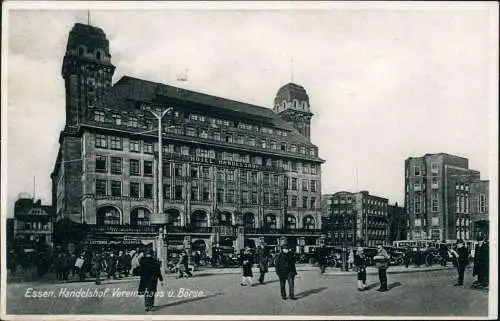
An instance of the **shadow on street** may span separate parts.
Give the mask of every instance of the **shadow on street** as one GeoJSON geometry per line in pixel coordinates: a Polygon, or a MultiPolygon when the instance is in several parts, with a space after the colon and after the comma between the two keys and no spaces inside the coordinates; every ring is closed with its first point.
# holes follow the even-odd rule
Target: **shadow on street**
{"type": "Polygon", "coordinates": [[[295,297],[299,299],[304,298],[310,295],[319,293],[320,292],[328,288],[326,287],[322,287],[320,288],[314,289],[301,292],[297,294],[296,295],[295,297]]]}

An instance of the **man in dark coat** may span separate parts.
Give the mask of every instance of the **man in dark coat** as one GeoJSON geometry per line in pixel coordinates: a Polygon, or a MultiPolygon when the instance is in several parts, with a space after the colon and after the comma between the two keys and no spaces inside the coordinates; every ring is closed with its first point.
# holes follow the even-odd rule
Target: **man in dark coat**
{"type": "Polygon", "coordinates": [[[474,259],[473,276],[477,275],[478,279],[474,284],[479,286],[484,287],[488,286],[489,270],[489,246],[486,240],[481,239],[478,244],[475,252],[474,259]]]}
{"type": "Polygon", "coordinates": [[[182,278],[186,273],[187,277],[192,277],[192,273],[189,270],[189,258],[186,251],[182,251],[180,259],[178,263],[179,278],[182,278]]]}
{"type": "Polygon", "coordinates": [[[93,273],[95,274],[96,278],[95,284],[97,285],[101,284],[101,278],[100,280],[102,269],[103,271],[103,258],[100,252],[95,252],[92,261],[92,265],[93,273]]]}
{"type": "Polygon", "coordinates": [[[378,272],[380,284],[380,288],[378,290],[379,292],[383,292],[388,291],[387,272],[388,265],[390,257],[387,252],[383,247],[382,245],[378,245],[377,249],[378,251],[377,255],[374,258],[374,259],[376,263],[376,267],[378,268],[378,272]]]}
{"type": "Polygon", "coordinates": [[[294,254],[289,249],[285,246],[281,248],[281,252],[277,255],[275,265],[276,272],[279,278],[280,282],[280,287],[282,299],[286,301],[287,297],[285,288],[285,284],[288,280],[289,292],[289,299],[296,300],[294,293],[294,279],[296,274],[297,274],[296,270],[294,254]]]}
{"type": "Polygon", "coordinates": [[[253,263],[251,251],[249,247],[246,247],[240,257],[243,273],[242,280],[240,284],[243,286],[249,285],[252,286],[252,279],[253,275],[252,270],[253,263]]]}
{"type": "Polygon", "coordinates": [[[448,250],[447,245],[443,243],[444,244],[440,244],[439,250],[439,254],[441,258],[441,265],[444,267],[446,267],[448,258],[448,250]]]}
{"type": "Polygon", "coordinates": [[[155,296],[157,289],[157,284],[159,279],[163,288],[163,279],[160,268],[161,264],[158,260],[153,257],[153,251],[149,250],[146,254],[140,261],[140,281],[138,290],[138,294],[140,295],[144,294],[145,298],[145,308],[146,312],[151,311],[154,305],[155,296]]]}
{"type": "Polygon", "coordinates": [[[454,256],[457,265],[458,277],[458,282],[454,285],[457,286],[461,286],[463,285],[464,277],[465,270],[468,264],[469,259],[468,255],[468,251],[464,244],[464,240],[458,240],[457,243],[457,249],[455,250],[451,250],[454,256]]]}
{"type": "Polygon", "coordinates": [[[268,258],[262,245],[259,245],[257,251],[259,266],[259,273],[260,271],[259,282],[260,284],[264,284],[265,273],[269,272],[268,271],[268,258]]]}
{"type": "Polygon", "coordinates": [[[320,272],[323,274],[325,272],[327,261],[328,251],[324,244],[323,244],[317,249],[316,258],[316,259],[320,268],[320,272]]]}

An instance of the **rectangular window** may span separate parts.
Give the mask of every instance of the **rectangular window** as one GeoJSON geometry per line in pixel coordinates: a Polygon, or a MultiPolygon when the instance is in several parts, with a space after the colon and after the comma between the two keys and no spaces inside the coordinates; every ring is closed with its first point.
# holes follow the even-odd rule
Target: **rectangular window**
{"type": "Polygon", "coordinates": [[[170,190],[171,188],[171,184],[168,182],[164,184],[163,187],[164,198],[167,200],[170,200],[171,198],[171,194],[170,190]]]}
{"type": "Polygon", "coordinates": [[[257,172],[251,172],[251,182],[253,185],[257,185],[258,183],[258,176],[257,172]]]}
{"type": "Polygon", "coordinates": [[[311,209],[315,209],[316,207],[316,199],[315,197],[311,197],[310,202],[310,207],[311,209]]]}
{"type": "Polygon", "coordinates": [[[431,222],[432,226],[439,226],[439,218],[437,217],[432,217],[431,222]]]}
{"type": "Polygon", "coordinates": [[[203,178],[205,179],[209,179],[210,177],[209,167],[205,166],[202,167],[203,178]]]}
{"type": "Polygon", "coordinates": [[[418,166],[414,166],[414,176],[420,176],[420,167],[418,166]]]}
{"type": "Polygon", "coordinates": [[[480,195],[479,196],[479,212],[482,213],[486,213],[487,211],[486,195],[482,194],[480,195]]]}
{"type": "Polygon", "coordinates": [[[184,199],[182,197],[182,187],[184,187],[180,184],[176,184],[174,190],[174,196],[175,200],[180,200],[184,199]]]}
{"type": "Polygon", "coordinates": [[[144,198],[146,198],[151,199],[153,195],[153,189],[152,184],[144,184],[144,198]]]}
{"type": "Polygon", "coordinates": [[[107,182],[104,180],[97,179],[96,182],[96,195],[107,195],[107,182]]]}
{"type": "Polygon", "coordinates": [[[122,195],[121,190],[121,182],[119,181],[111,181],[111,195],[114,196],[120,196],[122,195]]]}
{"type": "Polygon", "coordinates": [[[198,187],[194,185],[192,185],[191,188],[191,200],[193,201],[197,201],[199,200],[198,196],[199,192],[198,191],[198,187]]]}
{"type": "Polygon", "coordinates": [[[107,137],[104,135],[96,135],[95,138],[95,144],[96,148],[107,148],[107,137]]]}
{"type": "Polygon", "coordinates": [[[238,135],[236,138],[236,143],[240,144],[244,144],[244,136],[238,135]]]}
{"type": "Polygon", "coordinates": [[[297,190],[297,178],[292,178],[292,190],[297,190]]]}
{"type": "Polygon", "coordinates": [[[280,146],[280,150],[286,152],[286,143],[281,143],[280,146]]]}
{"type": "Polygon", "coordinates": [[[191,178],[199,178],[199,168],[196,166],[191,166],[191,178]]]}
{"type": "Polygon", "coordinates": [[[226,134],[225,137],[225,142],[232,143],[233,143],[233,138],[232,134],[226,134]]]}
{"type": "Polygon", "coordinates": [[[279,194],[277,193],[273,193],[272,205],[273,204],[275,206],[279,205],[279,194]]]}
{"type": "Polygon", "coordinates": [[[122,159],[118,157],[111,157],[111,174],[119,175],[122,174],[122,159]]]}
{"type": "Polygon", "coordinates": [[[307,179],[303,179],[302,182],[302,190],[304,191],[308,191],[308,181],[307,179]]]}
{"type": "Polygon", "coordinates": [[[144,176],[153,176],[153,163],[152,161],[148,161],[144,160],[144,176]]]}
{"type": "Polygon", "coordinates": [[[267,148],[267,141],[265,139],[261,139],[260,142],[260,147],[263,148],[267,148]]]}
{"type": "Polygon", "coordinates": [[[204,182],[203,185],[203,193],[202,198],[203,196],[203,201],[210,201],[210,189],[209,182],[204,182]]]}
{"type": "Polygon", "coordinates": [[[247,191],[242,191],[241,198],[241,203],[244,204],[248,204],[249,192],[247,191]]]}
{"type": "Polygon", "coordinates": [[[308,199],[305,195],[302,199],[302,206],[304,209],[307,208],[308,199]]]}
{"type": "Polygon", "coordinates": [[[223,203],[224,201],[224,189],[220,188],[218,188],[217,191],[217,202],[219,203],[223,203]]]}
{"type": "Polygon", "coordinates": [[[139,176],[141,175],[140,168],[140,161],[135,159],[130,159],[130,176],[139,176]]]}
{"type": "Polygon", "coordinates": [[[315,148],[313,147],[312,146],[309,150],[310,157],[311,156],[315,156],[315,148]]]}
{"type": "Polygon", "coordinates": [[[310,169],[311,174],[316,175],[318,173],[317,170],[317,166],[315,164],[311,164],[310,169]]]}
{"type": "Polygon", "coordinates": [[[94,111],[94,121],[99,122],[104,122],[105,120],[105,116],[104,112],[100,111],[94,111]]]}
{"type": "Polygon", "coordinates": [[[460,198],[459,194],[456,194],[456,213],[460,213],[460,198]]]}
{"type": "Polygon", "coordinates": [[[316,182],[313,180],[310,181],[311,192],[316,192],[316,182]]]}
{"type": "Polygon", "coordinates": [[[257,192],[252,192],[251,195],[251,203],[254,204],[258,204],[258,201],[257,192]]]}
{"type": "Polygon", "coordinates": [[[219,132],[213,132],[212,135],[212,139],[216,140],[217,141],[221,141],[221,133],[219,132]]]}
{"type": "Polygon", "coordinates": [[[300,152],[301,154],[305,154],[306,152],[305,146],[301,146],[300,148],[300,152]]]}
{"type": "Polygon", "coordinates": [[[277,148],[277,142],[275,141],[271,141],[270,144],[270,146],[272,150],[276,150],[277,148]]]}
{"type": "Polygon", "coordinates": [[[437,197],[437,195],[433,197],[432,202],[432,212],[438,212],[439,210],[439,201],[437,197]]]}
{"type": "Polygon", "coordinates": [[[247,184],[248,180],[247,176],[247,172],[245,171],[241,171],[240,177],[241,183],[246,184],[247,184]]]}
{"type": "Polygon", "coordinates": [[[297,172],[297,163],[293,161],[292,162],[292,170],[293,172],[297,172]]]}
{"type": "Polygon", "coordinates": [[[464,200],[464,211],[465,213],[469,213],[469,199],[468,195],[465,195],[464,200]]]}
{"type": "Polygon", "coordinates": [[[171,177],[172,175],[170,164],[171,163],[163,163],[163,176],[166,177],[171,177]]]}
{"type": "Polygon", "coordinates": [[[182,164],[174,164],[174,173],[176,178],[177,178],[182,176],[182,164]]]}
{"type": "Polygon", "coordinates": [[[230,203],[234,203],[235,197],[234,199],[235,191],[234,189],[229,189],[227,193],[227,202],[230,203]]]}
{"type": "Polygon", "coordinates": [[[274,186],[278,186],[279,184],[279,175],[273,174],[273,184],[274,186]]]}
{"type": "Polygon", "coordinates": [[[248,140],[248,145],[251,146],[255,146],[255,138],[251,137],[249,137],[248,140]]]}
{"type": "Polygon", "coordinates": [[[296,208],[297,206],[298,201],[298,197],[294,195],[293,195],[291,199],[291,206],[292,208],[296,208]]]}
{"type": "Polygon", "coordinates": [[[189,136],[193,136],[191,137],[195,136],[195,129],[191,127],[187,127],[186,130],[186,135],[189,136]]]}
{"type": "Polygon", "coordinates": [[[128,126],[131,127],[137,128],[138,126],[138,121],[136,117],[129,117],[128,122],[128,126]]]}
{"type": "Polygon", "coordinates": [[[112,136],[111,139],[111,149],[116,150],[121,150],[123,149],[122,144],[122,138],[120,137],[112,136]]]}
{"type": "Polygon", "coordinates": [[[422,220],[419,218],[417,219],[415,219],[415,224],[414,222],[415,227],[421,227],[422,220]]]}
{"type": "Polygon", "coordinates": [[[270,183],[270,177],[268,173],[264,173],[263,176],[263,184],[264,186],[268,186],[270,183]]]}
{"type": "Polygon", "coordinates": [[[264,192],[263,197],[264,197],[263,202],[264,200],[264,205],[270,205],[271,203],[270,199],[270,195],[269,192],[264,192]]]}
{"type": "Polygon", "coordinates": [[[291,145],[291,150],[289,150],[293,153],[296,153],[297,151],[297,146],[295,145],[291,145]]]}
{"type": "Polygon", "coordinates": [[[130,185],[130,197],[137,198],[141,197],[140,196],[140,185],[139,183],[131,182],[130,185]]]}
{"type": "Polygon", "coordinates": [[[421,199],[420,195],[416,195],[414,201],[415,210],[415,214],[417,214],[421,213],[421,199]]]}
{"type": "Polygon", "coordinates": [[[199,137],[203,139],[208,139],[208,131],[204,129],[200,129],[199,132],[199,137]]]}
{"type": "Polygon", "coordinates": [[[153,154],[153,144],[151,143],[144,142],[143,146],[144,150],[144,153],[151,154],[153,154]]]}
{"type": "Polygon", "coordinates": [[[96,166],[95,171],[98,172],[107,172],[107,157],[103,155],[96,155],[96,166]]]}
{"type": "Polygon", "coordinates": [[[139,153],[140,151],[140,142],[137,140],[130,140],[129,143],[130,147],[130,151],[133,152],[139,153]]]}

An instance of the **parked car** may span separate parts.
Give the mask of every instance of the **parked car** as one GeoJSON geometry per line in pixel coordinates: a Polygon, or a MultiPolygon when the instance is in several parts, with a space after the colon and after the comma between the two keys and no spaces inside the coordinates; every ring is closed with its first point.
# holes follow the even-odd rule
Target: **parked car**
{"type": "Polygon", "coordinates": [[[389,264],[392,265],[403,265],[404,263],[404,252],[399,249],[395,247],[392,247],[388,246],[390,247],[385,247],[385,248],[387,252],[390,255],[390,259],[389,264]]]}
{"type": "Polygon", "coordinates": [[[375,263],[374,259],[373,258],[377,255],[378,251],[377,248],[373,247],[364,247],[363,250],[363,252],[366,258],[366,262],[368,266],[374,265],[375,263]]]}

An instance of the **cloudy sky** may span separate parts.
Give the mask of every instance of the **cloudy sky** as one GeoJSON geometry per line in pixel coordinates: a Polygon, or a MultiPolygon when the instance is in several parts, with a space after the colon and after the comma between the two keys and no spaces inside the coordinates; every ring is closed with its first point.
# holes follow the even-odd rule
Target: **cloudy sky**
{"type": "MultiPolygon", "coordinates": [[[[305,87],[310,97],[312,112],[312,141],[319,146],[320,156],[326,161],[322,169],[322,193],[363,190],[402,204],[404,199],[404,161],[407,157],[440,152],[455,154],[469,158],[470,167],[481,171],[482,178],[487,179],[494,173],[491,160],[496,154],[496,126],[497,112],[496,107],[498,16],[495,4],[420,6],[416,7],[354,6],[307,7],[296,4],[297,10],[263,8],[261,2],[259,10],[190,10],[91,10],[91,24],[103,28],[109,40],[113,63],[116,67],[114,81],[128,75],[272,108],[277,89],[291,80],[305,87]],[[180,82],[176,80],[186,69],[188,81],[180,82]]],[[[36,196],[47,203],[51,202],[50,175],[58,148],[58,135],[65,121],[64,89],[61,67],[68,34],[75,22],[87,22],[87,12],[79,10],[11,10],[8,17],[7,86],[8,93],[6,111],[2,120],[7,136],[7,189],[8,215],[12,214],[12,205],[20,192],[33,193],[33,177],[36,177],[36,196]]]]}

